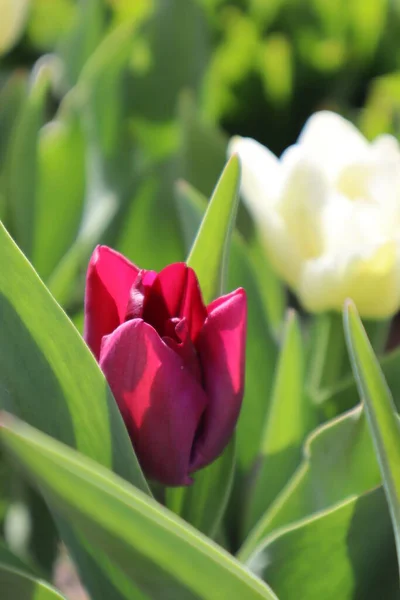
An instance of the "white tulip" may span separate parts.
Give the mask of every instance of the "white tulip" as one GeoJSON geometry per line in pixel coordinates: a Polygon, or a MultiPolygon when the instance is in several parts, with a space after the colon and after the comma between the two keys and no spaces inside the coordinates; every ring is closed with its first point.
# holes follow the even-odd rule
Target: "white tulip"
{"type": "Polygon", "coordinates": [[[30,3],[30,0],[0,0],[0,55],[8,51],[14,44],[22,32],[27,16],[30,3]]]}
{"type": "Polygon", "coordinates": [[[266,148],[252,139],[236,137],[231,140],[228,153],[238,153],[242,164],[242,195],[262,234],[272,265],[297,294],[304,307],[311,312],[341,310],[345,299],[352,297],[362,317],[383,318],[391,315],[400,307],[400,149],[395,137],[383,134],[370,144],[349,121],[332,112],[324,111],[315,114],[307,121],[296,144],[288,148],[279,159],[266,148]]]}

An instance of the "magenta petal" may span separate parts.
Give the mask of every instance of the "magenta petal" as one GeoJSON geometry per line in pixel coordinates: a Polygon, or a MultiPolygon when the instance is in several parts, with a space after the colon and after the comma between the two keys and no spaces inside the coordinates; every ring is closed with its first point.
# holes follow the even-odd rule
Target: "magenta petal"
{"type": "Polygon", "coordinates": [[[112,332],[124,319],[131,288],[140,270],[119,253],[106,246],[97,246],[93,253],[89,263],[86,281],[85,306],[85,318],[84,337],[96,358],[99,358],[102,337],[112,332]]]}
{"type": "Polygon", "coordinates": [[[203,370],[204,385],[208,398],[208,403],[203,419],[203,425],[195,446],[191,464],[191,472],[207,465],[220,455],[231,437],[239,415],[243,396],[245,365],[246,312],[246,296],[243,289],[239,289],[234,292],[219,299],[208,307],[209,315],[199,336],[197,346],[203,370]]]}
{"type": "Polygon", "coordinates": [[[171,318],[179,318],[186,317],[188,324],[190,337],[194,342],[208,314],[202,300],[200,288],[194,271],[184,263],[174,263],[166,267],[158,274],[146,296],[143,314],[143,318],[154,326],[159,333],[163,334],[166,321],[171,318]]]}
{"type": "Polygon", "coordinates": [[[188,485],[191,481],[188,476],[190,459],[194,438],[207,402],[206,396],[203,389],[184,366],[182,359],[161,340],[154,328],[140,319],[134,319],[123,324],[104,339],[101,349],[100,365],[110,385],[126,424],[139,461],[146,475],[150,478],[167,485],[188,485]]]}
{"type": "Polygon", "coordinates": [[[203,302],[200,287],[195,273],[192,268],[187,267],[187,275],[185,295],[181,305],[181,312],[180,316],[188,319],[190,336],[193,341],[195,341],[204,324],[207,314],[207,310],[203,302]]]}

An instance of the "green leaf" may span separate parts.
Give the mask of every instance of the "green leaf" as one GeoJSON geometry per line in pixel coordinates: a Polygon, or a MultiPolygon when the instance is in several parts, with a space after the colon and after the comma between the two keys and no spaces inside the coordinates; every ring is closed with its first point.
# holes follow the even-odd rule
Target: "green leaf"
{"type": "Polygon", "coordinates": [[[257,550],[247,563],[251,569],[266,580],[280,598],[287,600],[305,599],[310,600],[353,600],[357,598],[364,600],[374,600],[381,598],[396,600],[400,597],[397,576],[395,547],[391,525],[382,488],[357,497],[352,497],[344,503],[325,512],[305,520],[294,527],[279,533],[257,550]]]}
{"type": "Polygon", "coordinates": [[[43,123],[45,103],[49,84],[49,72],[44,66],[37,74],[24,105],[17,119],[10,142],[6,175],[6,196],[12,220],[12,229],[14,237],[21,248],[27,256],[31,258],[34,242],[35,204],[35,196],[37,184],[38,154],[38,138],[39,130],[43,123]]]}
{"type": "Polygon", "coordinates": [[[115,197],[104,188],[100,186],[96,191],[95,200],[88,202],[78,235],[75,241],[66,253],[53,272],[47,283],[48,289],[56,300],[63,306],[67,306],[73,300],[76,293],[78,278],[81,272],[85,270],[91,254],[107,228],[116,211],[116,202],[115,197]]]}
{"type": "Polygon", "coordinates": [[[320,404],[326,390],[332,389],[347,373],[351,369],[348,365],[348,361],[342,324],[340,314],[336,313],[324,313],[315,316],[312,323],[309,347],[307,386],[309,394],[316,404],[320,404]]]}
{"type": "Polygon", "coordinates": [[[249,503],[246,521],[246,531],[250,529],[265,512],[293,474],[301,459],[301,450],[305,436],[317,423],[315,411],[304,390],[304,352],[300,326],[295,311],[289,311],[287,319],[285,333],[278,362],[272,396],[261,442],[253,480],[252,489],[249,493],[249,503]]]}
{"type": "Polygon", "coordinates": [[[199,280],[205,302],[208,303],[226,291],[227,266],[232,233],[234,229],[238,203],[238,189],[240,181],[240,165],[238,157],[234,154],[228,162],[216,186],[186,263],[195,270],[199,280]]]}
{"type": "Polygon", "coordinates": [[[96,0],[86,0],[83,2],[79,3],[73,29],[62,40],[59,48],[59,52],[65,65],[65,77],[68,84],[72,87],[77,81],[83,67],[96,48],[100,41],[104,32],[105,24],[105,12],[106,8],[103,3],[96,0]]]}
{"type": "MultiPolygon", "coordinates": [[[[51,296],[34,271],[2,226],[0,226],[0,328],[2,335],[0,342],[0,407],[19,416],[36,427],[71,446],[118,473],[142,489],[148,491],[147,485],[140,470],[120,414],[107,384],[94,358],[75,328],[51,296]]],[[[74,558],[81,568],[81,574],[95,599],[113,600],[119,598],[106,589],[104,580],[92,565],[86,562],[85,554],[87,550],[75,539],[69,545],[74,547],[74,558]]]]}
{"type": "Polygon", "coordinates": [[[253,265],[253,269],[267,318],[270,331],[278,339],[280,338],[286,307],[286,290],[281,279],[278,276],[270,264],[269,260],[262,244],[260,236],[255,232],[249,243],[250,254],[249,255],[253,265]]]}
{"type": "Polygon", "coordinates": [[[27,573],[33,576],[37,575],[37,570],[34,566],[29,564],[11,551],[3,540],[0,537],[0,565],[8,569],[16,569],[27,573]]]}
{"type": "Polygon", "coordinates": [[[391,394],[357,312],[356,307],[351,301],[346,301],[344,316],[345,333],[354,374],[357,382],[360,396],[363,402],[380,467],[385,491],[392,519],[400,567],[400,473],[399,469],[400,461],[400,423],[391,394]]]}
{"type": "Polygon", "coordinates": [[[58,439],[78,449],[102,464],[111,467],[143,489],[147,489],[134,456],[133,450],[115,402],[103,376],[88,348],[67,317],[53,299],[27,261],[2,226],[0,226],[0,261],[3,266],[0,272],[0,319],[3,335],[0,344],[0,405],[58,439]]]}
{"type": "Polygon", "coordinates": [[[132,50],[133,40],[133,25],[129,22],[119,26],[106,35],[88,60],[83,69],[78,82],[78,88],[83,95],[83,100],[86,110],[86,123],[90,130],[92,139],[104,157],[108,158],[115,154],[119,155],[120,146],[126,124],[123,120],[124,113],[123,109],[125,97],[123,84],[132,50]]]}
{"type": "MultiPolygon", "coordinates": [[[[359,400],[358,392],[356,382],[353,376],[349,376],[332,389],[327,391],[321,398],[321,404],[326,412],[335,415],[343,412],[352,408],[359,400]]],[[[382,357],[380,361],[380,366],[391,391],[398,410],[400,409],[400,349],[398,348],[390,353],[382,357]]]]}
{"type": "Polygon", "coordinates": [[[0,563],[0,587],[2,598],[6,599],[25,600],[66,600],[62,595],[44,581],[34,579],[15,569],[10,569],[0,563]]]}
{"type": "Polygon", "coordinates": [[[40,132],[38,138],[37,156],[38,160],[36,182],[34,216],[32,225],[34,232],[31,260],[42,279],[47,280],[72,244],[75,240],[81,219],[85,195],[86,176],[85,171],[85,142],[80,122],[75,108],[66,105],[60,112],[59,117],[45,126],[40,132]]]}
{"type": "Polygon", "coordinates": [[[316,513],[327,509],[352,496],[361,494],[381,484],[381,477],[362,407],[357,407],[350,412],[325,424],[314,431],[307,439],[304,449],[304,458],[301,465],[271,506],[259,521],[246,540],[239,553],[240,560],[247,560],[259,544],[263,542],[280,528],[291,526],[301,520],[309,517],[316,513]]]}
{"type": "Polygon", "coordinates": [[[8,218],[6,211],[6,183],[5,179],[6,163],[6,158],[14,125],[19,114],[27,93],[27,88],[26,75],[20,71],[15,71],[2,87],[0,91],[0,220],[8,218]]]}
{"type": "Polygon", "coordinates": [[[260,598],[274,598],[266,585],[252,575],[232,557],[139,490],[130,485],[99,465],[18,420],[4,416],[1,437],[5,447],[25,470],[40,489],[52,509],[59,513],[94,547],[103,554],[102,568],[120,575],[120,590],[126,598],[132,598],[129,583],[138,586],[144,598],[165,598],[166,594],[172,598],[192,598],[238,597],[242,600],[260,598]]]}

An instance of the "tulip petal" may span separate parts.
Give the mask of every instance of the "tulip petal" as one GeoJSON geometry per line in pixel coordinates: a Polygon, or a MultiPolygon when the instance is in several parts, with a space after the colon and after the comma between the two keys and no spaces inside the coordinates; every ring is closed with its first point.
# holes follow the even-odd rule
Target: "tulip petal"
{"type": "Polygon", "coordinates": [[[390,241],[378,246],[364,246],[364,252],[356,251],[352,253],[335,255],[326,255],[314,261],[309,261],[305,267],[299,291],[299,295],[305,308],[313,312],[332,310],[340,310],[346,298],[351,298],[355,303],[359,311],[367,318],[378,319],[391,316],[399,306],[400,300],[400,250],[395,242],[390,241]]]}
{"type": "Polygon", "coordinates": [[[304,126],[297,142],[307,157],[316,162],[333,181],[344,166],[367,156],[369,147],[367,141],[364,137],[352,123],[336,113],[328,111],[319,111],[311,116],[304,126]]]}
{"type": "Polygon", "coordinates": [[[191,340],[195,340],[203,324],[207,314],[202,298],[197,278],[193,270],[184,263],[176,263],[167,266],[158,274],[146,296],[143,313],[143,318],[146,322],[151,323],[160,334],[164,335],[164,328],[168,319],[178,317],[187,319],[191,340]]]}
{"type": "Polygon", "coordinates": [[[296,252],[303,260],[320,255],[323,249],[323,241],[321,229],[322,210],[329,196],[329,186],[326,176],[314,162],[304,157],[299,147],[293,145],[285,154],[283,160],[283,171],[285,175],[285,181],[277,208],[284,221],[288,234],[296,247],[296,252]]]}
{"type": "Polygon", "coordinates": [[[197,346],[203,370],[204,385],[208,398],[208,404],[203,419],[202,428],[196,441],[191,464],[191,472],[207,465],[220,455],[231,437],[239,415],[243,396],[245,364],[246,308],[246,296],[243,289],[239,289],[234,292],[218,299],[208,306],[209,315],[199,336],[197,346]]]}
{"type": "Polygon", "coordinates": [[[89,263],[86,281],[85,306],[85,326],[84,337],[96,358],[99,358],[102,336],[109,334],[124,321],[131,288],[140,270],[119,253],[105,246],[97,246],[93,253],[89,263]]]}
{"type": "Polygon", "coordinates": [[[228,149],[228,154],[238,153],[240,160],[242,169],[241,186],[241,191],[245,201],[257,219],[262,219],[265,211],[271,208],[277,200],[282,183],[281,167],[278,158],[268,149],[253,139],[236,136],[230,142],[228,149]]]}
{"type": "Polygon", "coordinates": [[[141,466],[148,477],[168,485],[187,485],[192,482],[188,476],[190,459],[193,443],[207,400],[204,390],[185,367],[181,358],[163,342],[153,327],[140,319],[134,319],[121,325],[111,334],[104,338],[101,350],[100,365],[109,383],[121,411],[141,466]]]}

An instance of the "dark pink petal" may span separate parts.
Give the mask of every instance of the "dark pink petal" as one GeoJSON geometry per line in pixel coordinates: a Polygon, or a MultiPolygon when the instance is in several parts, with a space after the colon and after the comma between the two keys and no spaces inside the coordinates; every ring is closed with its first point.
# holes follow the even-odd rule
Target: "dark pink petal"
{"type": "Polygon", "coordinates": [[[202,375],[199,360],[196,349],[190,337],[187,320],[186,318],[173,318],[167,321],[163,338],[164,342],[180,356],[184,362],[185,366],[201,385],[202,385],[202,375]]]}
{"type": "Polygon", "coordinates": [[[142,318],[143,314],[143,310],[144,300],[148,291],[157,275],[157,273],[153,271],[149,271],[141,270],[137,276],[135,281],[129,292],[129,297],[125,314],[125,320],[136,318],[142,318]]]}
{"type": "Polygon", "coordinates": [[[220,455],[232,436],[240,411],[244,386],[245,359],[246,323],[247,318],[246,301],[246,295],[243,289],[239,289],[221,298],[209,306],[209,315],[199,336],[197,346],[202,367],[204,381],[203,385],[208,397],[208,403],[203,419],[202,429],[195,444],[191,465],[191,472],[207,465],[220,455]]]}
{"type": "Polygon", "coordinates": [[[123,324],[103,340],[100,359],[100,365],[112,389],[129,432],[141,466],[148,477],[167,485],[186,485],[192,482],[188,476],[190,459],[194,438],[207,402],[204,391],[196,380],[184,366],[182,359],[161,340],[154,328],[140,319],[134,319],[123,324]]]}
{"type": "Polygon", "coordinates": [[[190,336],[193,341],[195,341],[204,324],[207,314],[207,310],[203,302],[200,288],[197,277],[193,269],[187,267],[187,278],[185,295],[182,301],[180,317],[184,317],[188,320],[190,336]]]}
{"type": "Polygon", "coordinates": [[[130,290],[140,270],[119,253],[105,246],[97,246],[93,253],[89,263],[86,281],[85,306],[85,318],[84,337],[96,358],[99,358],[100,349],[102,337],[110,333],[124,321],[130,290]]]}
{"type": "Polygon", "coordinates": [[[206,309],[202,300],[200,288],[194,271],[184,263],[174,263],[166,267],[158,274],[146,295],[143,314],[144,320],[152,324],[160,334],[164,335],[164,328],[167,320],[175,317],[179,318],[186,317],[188,322],[189,332],[192,340],[195,340],[202,326],[207,315],[206,309]]]}

